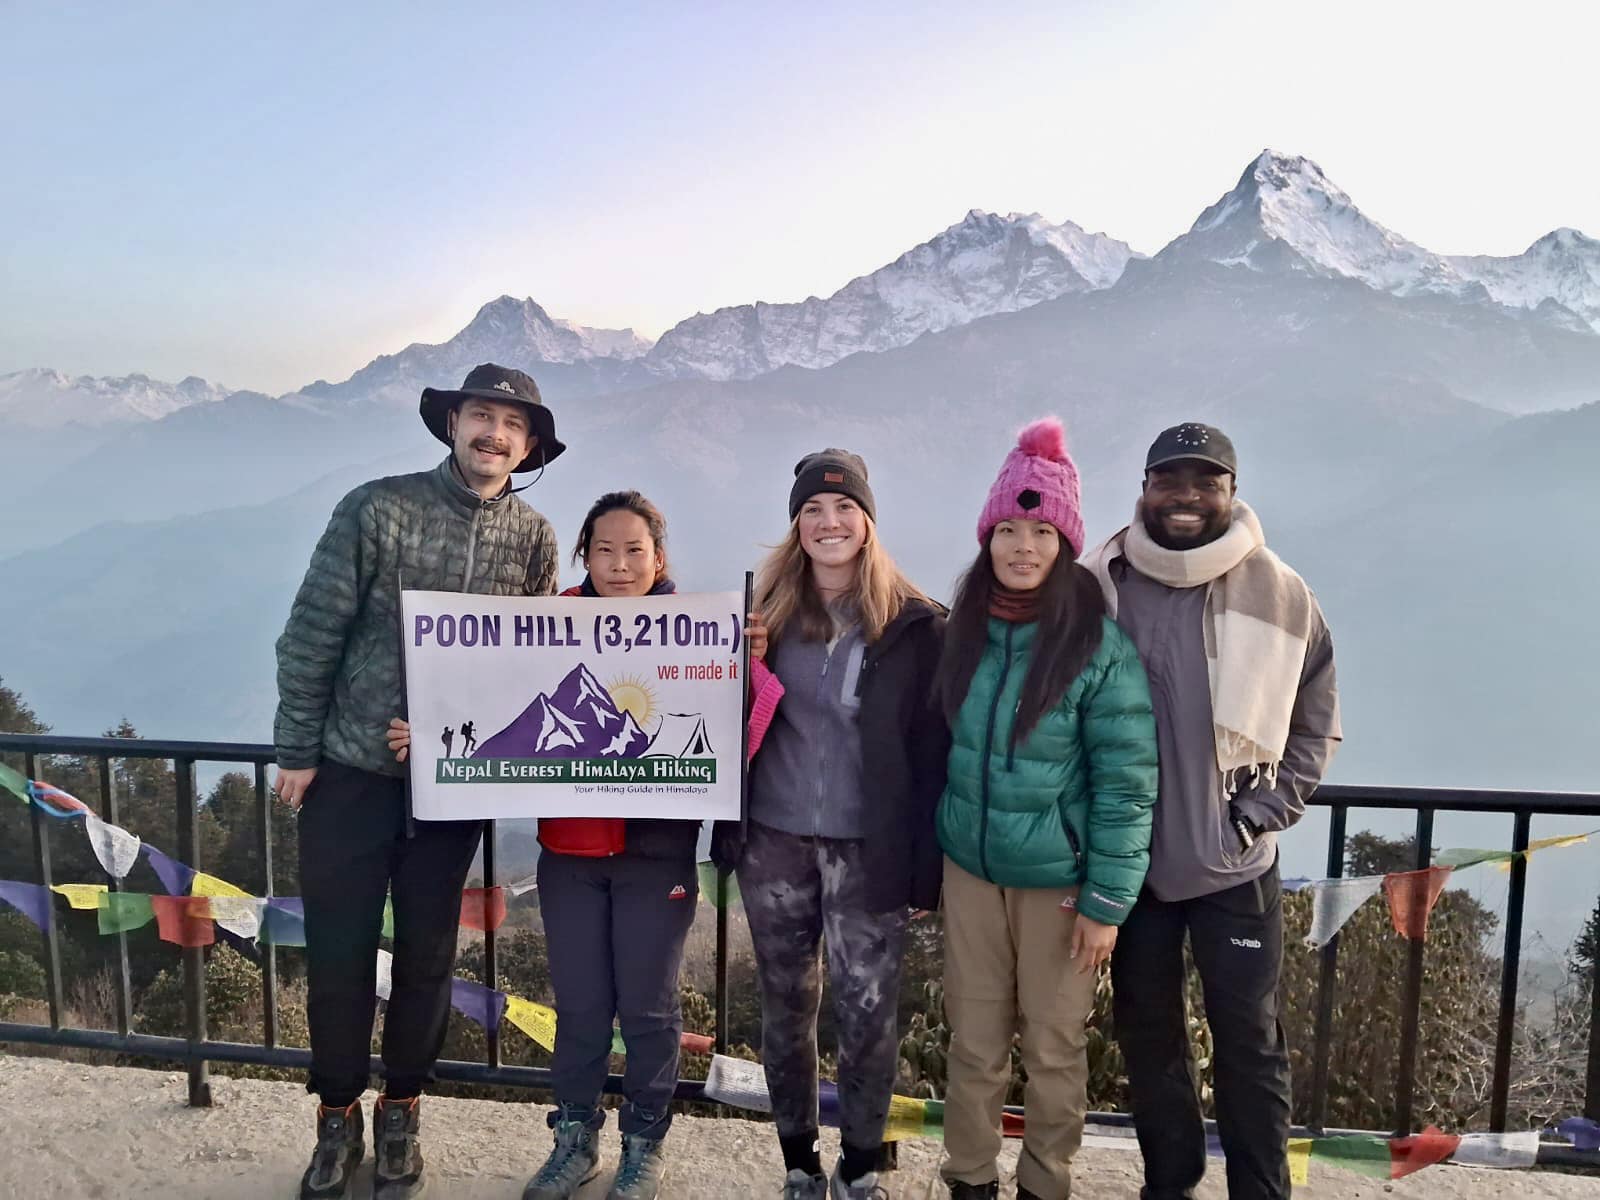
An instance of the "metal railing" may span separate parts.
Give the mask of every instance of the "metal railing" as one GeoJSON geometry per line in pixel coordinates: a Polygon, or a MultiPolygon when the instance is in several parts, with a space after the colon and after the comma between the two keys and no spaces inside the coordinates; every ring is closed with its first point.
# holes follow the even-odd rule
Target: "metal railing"
{"type": "MultiPolygon", "coordinates": [[[[0,1042],[48,1044],[162,1058],[187,1064],[190,1104],[209,1105],[208,1062],[230,1062],[289,1068],[308,1068],[310,1051],[278,1045],[276,946],[260,945],[263,1020],[260,1044],[211,1041],[207,1032],[204,951],[186,947],[181,954],[186,1038],[138,1034],[131,1030],[132,1006],[126,934],[117,933],[116,1031],[65,1028],[60,952],[53,912],[42,933],[47,975],[48,1026],[0,1022],[0,1042]]],[[[265,773],[275,754],[271,745],[0,734],[0,753],[22,754],[28,778],[37,778],[39,757],[66,756],[95,760],[99,766],[99,811],[107,821],[118,823],[118,798],[112,784],[111,762],[136,759],[171,761],[177,789],[177,857],[199,870],[199,799],[195,784],[196,764],[244,764],[253,768],[258,847],[269,897],[272,893],[271,797],[265,773]]],[[[1415,811],[1416,869],[1430,866],[1434,817],[1439,812],[1510,814],[1513,818],[1512,851],[1527,850],[1533,815],[1600,816],[1600,794],[1325,785],[1310,802],[1330,810],[1326,872],[1331,879],[1344,875],[1348,816],[1352,809],[1415,811]]],[[[1489,1124],[1493,1132],[1503,1132],[1507,1118],[1526,882],[1526,860],[1519,855],[1510,866],[1489,1124]]],[[[1412,939],[1409,943],[1401,1006],[1401,1040],[1395,1078],[1396,1134],[1411,1132],[1426,942],[1412,939]]],[[[1307,1130],[1323,1133],[1328,1099],[1339,947],[1337,935],[1321,950],[1307,1130]]],[[[465,1083],[548,1089],[549,1069],[502,1064],[498,1034],[490,1030],[484,1062],[441,1060],[435,1069],[438,1078],[465,1083]]],[[[728,916],[726,876],[716,882],[715,1049],[725,1050],[728,1031],[728,916]]],[[[1600,985],[1592,988],[1584,1115],[1600,1120],[1600,985]]],[[[51,819],[30,806],[34,860],[40,883],[51,886],[51,819]]],[[[1539,1160],[1597,1167],[1600,1158],[1542,1146],[1539,1160]]],[[[483,883],[490,888],[498,884],[492,822],[483,844],[483,883]]],[[[484,932],[485,985],[498,989],[495,931],[484,932]]],[[[704,1099],[699,1081],[681,1080],[676,1094],[683,1099],[704,1099]]],[[[1095,1120],[1125,1125],[1123,1114],[1093,1114],[1095,1120]]],[[[610,1078],[607,1091],[620,1091],[620,1077],[610,1078]]],[[[121,890],[120,880],[109,879],[110,890],[121,890]]]]}
{"type": "MultiPolygon", "coordinates": [[[[1352,808],[1415,812],[1415,870],[1430,867],[1435,813],[1510,814],[1513,818],[1512,852],[1505,919],[1489,1125],[1493,1132],[1506,1130],[1513,1036],[1515,1028],[1526,883],[1526,852],[1533,815],[1600,816],[1600,795],[1586,793],[1444,789],[1401,787],[1324,785],[1310,802],[1330,810],[1327,850],[1327,877],[1340,879],[1344,875],[1348,813],[1352,808]]],[[[1395,1085],[1396,1133],[1411,1131],[1426,940],[1409,940],[1401,1004],[1401,1037],[1395,1085]]],[[[1313,1078],[1309,1127],[1319,1129],[1326,1114],[1339,941],[1336,934],[1321,951],[1313,1058],[1313,1078]]],[[[1584,1116],[1600,1120],[1600,985],[1592,986],[1584,1116]]]]}

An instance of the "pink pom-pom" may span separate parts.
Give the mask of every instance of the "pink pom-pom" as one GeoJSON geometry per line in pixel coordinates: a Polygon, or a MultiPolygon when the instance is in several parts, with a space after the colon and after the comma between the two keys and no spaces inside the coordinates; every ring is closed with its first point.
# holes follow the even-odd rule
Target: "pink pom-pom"
{"type": "Polygon", "coordinates": [[[1026,426],[1018,435],[1018,449],[1029,456],[1040,457],[1057,462],[1067,462],[1066,436],[1062,423],[1054,416],[1041,419],[1026,426]]]}

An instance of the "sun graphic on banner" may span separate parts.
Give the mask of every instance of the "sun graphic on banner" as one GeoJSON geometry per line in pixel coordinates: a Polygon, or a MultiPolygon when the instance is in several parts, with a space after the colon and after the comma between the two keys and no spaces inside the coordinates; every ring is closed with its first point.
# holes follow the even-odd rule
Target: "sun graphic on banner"
{"type": "Polygon", "coordinates": [[[608,682],[607,691],[618,710],[632,714],[635,723],[642,729],[648,730],[656,715],[656,695],[643,678],[638,676],[619,676],[608,682]]]}

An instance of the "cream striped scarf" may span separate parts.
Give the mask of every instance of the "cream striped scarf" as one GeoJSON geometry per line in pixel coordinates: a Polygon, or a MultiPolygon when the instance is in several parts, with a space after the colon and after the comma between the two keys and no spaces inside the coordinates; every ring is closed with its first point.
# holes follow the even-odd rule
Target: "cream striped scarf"
{"type": "Polygon", "coordinates": [[[1109,573],[1110,563],[1120,555],[1145,576],[1172,588],[1207,587],[1203,631],[1213,711],[1216,756],[1226,792],[1234,795],[1242,783],[1273,785],[1284,753],[1312,626],[1313,600],[1305,582],[1267,547],[1258,519],[1246,503],[1235,499],[1230,529],[1217,541],[1185,551],[1166,550],[1151,539],[1145,527],[1141,500],[1132,523],[1090,552],[1082,561],[1099,578],[1112,617],[1117,611],[1116,586],[1109,573]]]}

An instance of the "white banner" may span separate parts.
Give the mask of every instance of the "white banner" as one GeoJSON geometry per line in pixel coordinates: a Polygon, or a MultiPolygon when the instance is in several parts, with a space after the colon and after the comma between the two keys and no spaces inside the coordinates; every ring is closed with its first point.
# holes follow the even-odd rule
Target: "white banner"
{"type": "Polygon", "coordinates": [[[735,819],[740,815],[743,692],[741,592],[685,594],[624,599],[497,597],[456,593],[404,591],[402,613],[414,816],[424,820],[584,816],[735,819]]]}

